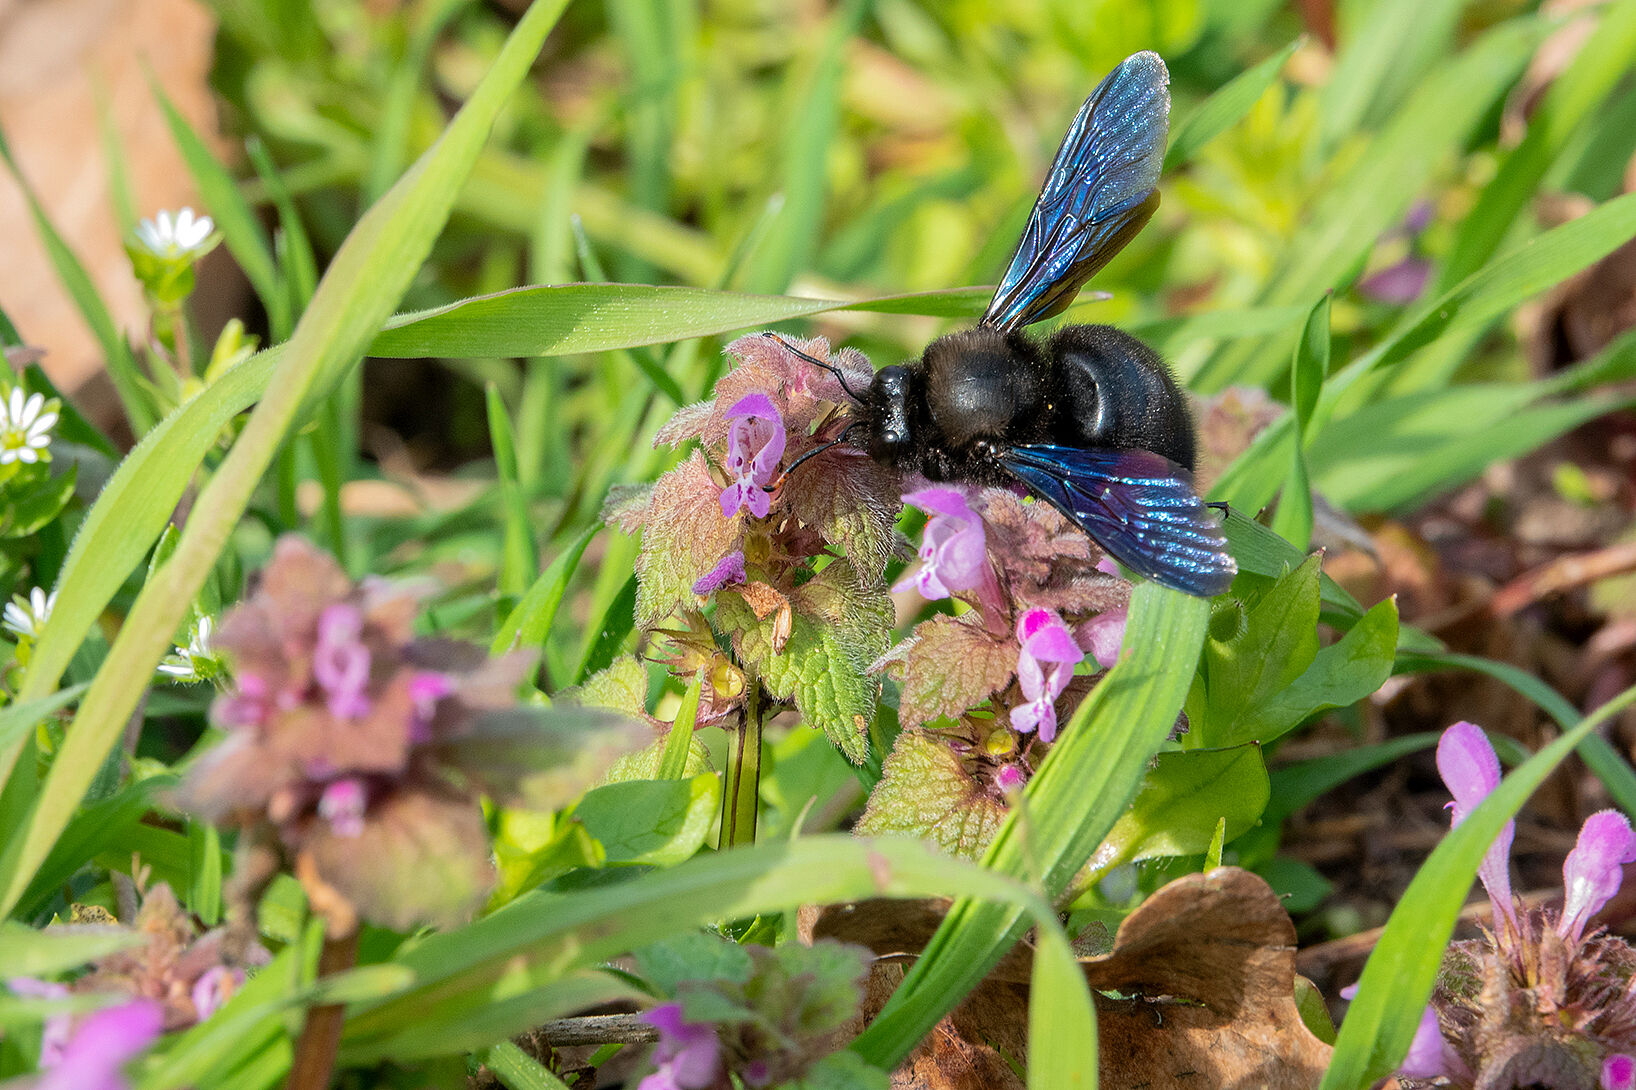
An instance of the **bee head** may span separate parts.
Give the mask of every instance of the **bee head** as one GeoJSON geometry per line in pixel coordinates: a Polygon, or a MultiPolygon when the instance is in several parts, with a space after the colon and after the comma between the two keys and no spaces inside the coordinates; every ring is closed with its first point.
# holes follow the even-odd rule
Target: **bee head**
{"type": "Polygon", "coordinates": [[[910,453],[914,437],[911,422],[910,404],[914,377],[909,369],[900,365],[890,365],[876,372],[864,400],[865,413],[868,423],[867,451],[872,459],[886,465],[897,466],[910,453]]]}

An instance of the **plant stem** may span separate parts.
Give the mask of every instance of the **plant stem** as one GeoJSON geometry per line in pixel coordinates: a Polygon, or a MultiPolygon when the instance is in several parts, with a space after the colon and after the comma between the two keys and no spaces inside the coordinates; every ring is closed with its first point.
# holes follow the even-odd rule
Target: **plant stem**
{"type": "Polygon", "coordinates": [[[723,804],[719,848],[724,850],[736,846],[753,844],[755,840],[759,787],[762,721],[763,712],[759,679],[752,675],[747,678],[746,701],[739,728],[730,739],[723,789],[723,804]]]}
{"type": "MultiPolygon", "coordinates": [[[[296,1044],[287,1090],[324,1090],[329,1085],[344,1022],[344,1004],[327,1004],[308,1008],[301,1036],[296,1044]]],[[[350,969],[356,962],[358,945],[357,931],[355,927],[345,938],[325,939],[319,955],[318,977],[322,978],[350,969]]]]}

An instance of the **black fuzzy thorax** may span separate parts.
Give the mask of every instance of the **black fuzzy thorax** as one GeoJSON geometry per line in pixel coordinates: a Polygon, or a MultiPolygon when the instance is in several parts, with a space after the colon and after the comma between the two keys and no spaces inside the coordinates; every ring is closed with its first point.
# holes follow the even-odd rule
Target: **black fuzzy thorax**
{"type": "Polygon", "coordinates": [[[862,404],[869,454],[883,464],[918,472],[932,481],[962,481],[977,485],[1005,485],[1014,479],[998,462],[998,455],[1009,446],[1048,444],[1075,447],[1151,450],[1190,470],[1195,460],[1193,428],[1183,395],[1160,357],[1136,338],[1108,326],[1066,326],[1042,344],[1017,331],[1006,333],[985,326],[939,338],[917,360],[878,371],[862,404]]]}

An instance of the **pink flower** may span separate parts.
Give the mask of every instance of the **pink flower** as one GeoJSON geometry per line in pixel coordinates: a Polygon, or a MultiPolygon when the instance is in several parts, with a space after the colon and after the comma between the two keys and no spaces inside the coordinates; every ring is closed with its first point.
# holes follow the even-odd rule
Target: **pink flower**
{"type": "Polygon", "coordinates": [[[1603,1065],[1600,1081],[1601,1090],[1636,1090],[1636,1058],[1623,1054],[1614,1054],[1606,1058],[1603,1065]]]}
{"type": "Polygon", "coordinates": [[[731,518],[741,509],[747,509],[753,517],[762,518],[768,514],[770,503],[765,487],[773,481],[786,444],[786,435],[781,415],[768,397],[762,393],[752,393],[740,399],[725,414],[730,423],[728,450],[725,468],[734,479],[720,494],[720,503],[724,517],[731,518]]]}
{"type": "Polygon", "coordinates": [[[314,678],[325,692],[330,713],[338,718],[360,718],[368,713],[370,706],[367,690],[370,674],[371,655],[361,640],[364,622],[358,607],[348,603],[336,603],[325,608],[318,621],[318,637],[312,669],[314,678]]]}
{"type": "MultiPolygon", "coordinates": [[[[1395,1070],[1396,1074],[1409,1078],[1430,1079],[1448,1075],[1463,1068],[1443,1037],[1434,1009],[1429,1004],[1423,1011],[1413,1039],[1402,1062],[1395,1070]]],[[[1340,996],[1349,1001],[1356,997],[1360,987],[1355,983],[1340,989],[1340,996]]]]}
{"type": "Polygon", "coordinates": [[[1103,668],[1111,669],[1117,662],[1127,621],[1127,608],[1120,607],[1108,610],[1092,618],[1079,627],[1078,636],[1081,646],[1086,647],[1093,659],[1103,668]]]}
{"type": "Polygon", "coordinates": [[[697,580],[692,587],[693,593],[701,597],[706,597],[723,587],[742,583],[746,581],[745,558],[742,550],[735,550],[725,555],[711,570],[697,580]]]}
{"type": "Polygon", "coordinates": [[[1012,709],[1010,716],[1012,728],[1024,734],[1037,730],[1042,741],[1054,741],[1057,728],[1055,701],[1067,687],[1075,666],[1083,659],[1083,653],[1062,621],[1053,611],[1036,608],[1024,612],[1017,624],[1017,637],[1021,647],[1017,671],[1020,686],[1027,703],[1012,709]],[[1051,667],[1047,674],[1045,664],[1051,667]]]}
{"type": "Polygon", "coordinates": [[[1025,782],[1025,776],[1021,768],[1012,764],[999,766],[994,775],[994,784],[1001,791],[1008,794],[1013,791],[1021,789],[1025,782]]]}
{"type": "Polygon", "coordinates": [[[369,793],[362,782],[355,777],[333,781],[324,788],[317,805],[318,816],[328,822],[336,835],[347,837],[358,837],[363,831],[369,793]]]}
{"type": "Polygon", "coordinates": [[[163,1010],[157,1002],[141,999],[92,1013],[79,1020],[56,1062],[47,1068],[31,1090],[127,1090],[129,1084],[122,1072],[125,1063],[144,1050],[158,1037],[163,1025],[163,1010]]]}
{"type": "Polygon", "coordinates": [[[1615,810],[1605,810],[1592,815],[1584,822],[1574,850],[1568,854],[1563,869],[1565,892],[1563,911],[1557,927],[1558,933],[1575,945],[1579,942],[1588,922],[1621,887],[1624,863],[1636,862],[1636,836],[1625,816],[1615,810]]]}
{"type": "MultiPolygon", "coordinates": [[[[39,1063],[42,1068],[49,1068],[60,1062],[71,1035],[72,1019],[67,1013],[47,1017],[43,1026],[39,1063]]],[[[25,977],[7,980],[7,988],[18,997],[40,999],[65,999],[71,994],[69,988],[65,984],[25,977]]]]}
{"type": "MultiPolygon", "coordinates": [[[[1452,827],[1457,827],[1500,782],[1500,766],[1492,747],[1482,729],[1464,720],[1447,729],[1438,743],[1437,762],[1439,772],[1454,799],[1448,806],[1452,809],[1452,827]]],[[[1508,868],[1509,853],[1514,834],[1515,821],[1509,821],[1488,850],[1477,874],[1488,893],[1497,915],[1502,914],[1509,922],[1515,922],[1508,868]]]]}
{"type": "Polygon", "coordinates": [[[203,1021],[225,1004],[244,982],[244,975],[242,971],[218,964],[205,971],[194,984],[191,990],[191,997],[195,1010],[197,1020],[203,1021]]]}
{"type": "Polygon", "coordinates": [[[905,494],[903,501],[919,508],[931,516],[926,524],[919,555],[923,565],[914,576],[905,577],[893,589],[900,591],[913,586],[927,601],[950,598],[955,592],[980,588],[988,569],[985,530],[980,517],[970,508],[965,493],[955,488],[933,487],[905,494]]]}
{"type": "Polygon", "coordinates": [[[711,1023],[689,1023],[683,1020],[680,1003],[661,1004],[641,1016],[659,1030],[660,1038],[652,1056],[657,1070],[642,1080],[637,1090],[700,1090],[715,1084],[721,1073],[720,1045],[715,1028],[711,1023]]]}

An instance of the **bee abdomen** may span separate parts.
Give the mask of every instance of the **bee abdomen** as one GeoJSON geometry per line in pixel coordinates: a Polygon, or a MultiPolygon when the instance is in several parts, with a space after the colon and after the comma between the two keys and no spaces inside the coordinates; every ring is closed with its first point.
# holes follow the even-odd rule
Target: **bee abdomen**
{"type": "Polygon", "coordinates": [[[1078,325],[1061,328],[1046,344],[1058,387],[1055,398],[1057,434],[1079,445],[1112,449],[1139,449],[1154,452],[1191,471],[1196,461],[1194,430],[1185,395],[1158,354],[1135,337],[1107,325],[1078,325]]]}

